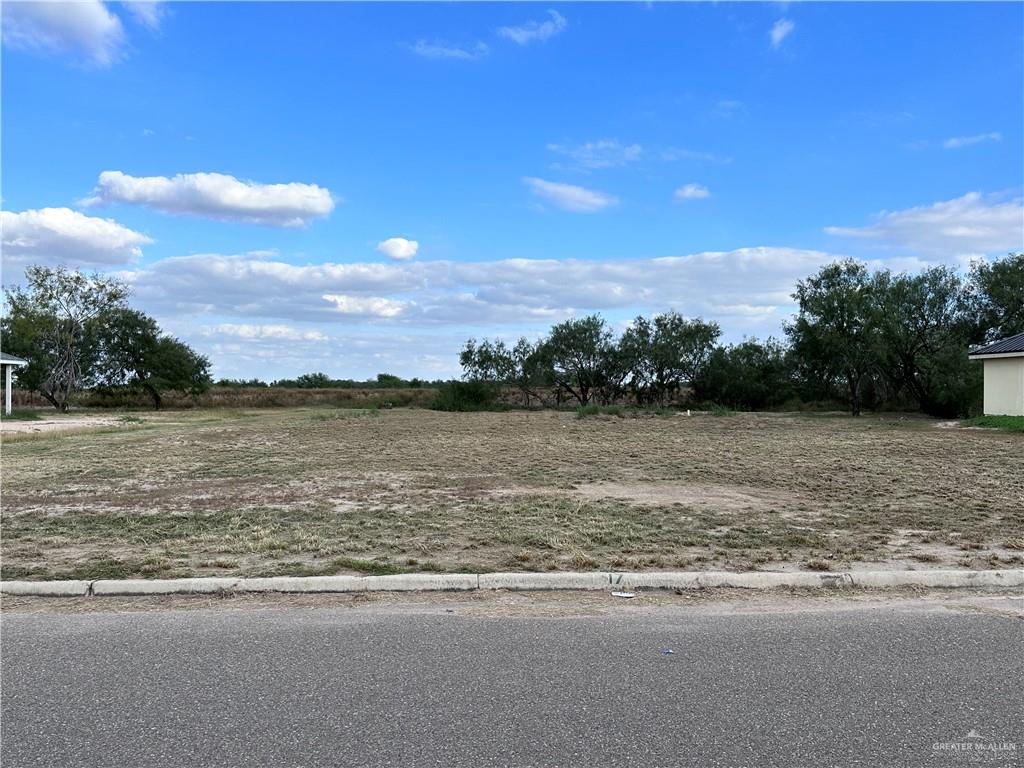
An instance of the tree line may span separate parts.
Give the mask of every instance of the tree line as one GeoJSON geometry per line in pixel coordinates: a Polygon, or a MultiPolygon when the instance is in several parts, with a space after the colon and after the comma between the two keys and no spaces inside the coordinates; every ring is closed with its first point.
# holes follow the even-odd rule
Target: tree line
{"type": "Polygon", "coordinates": [[[552,327],[546,336],[533,342],[523,337],[512,345],[500,340],[468,340],[459,356],[467,386],[461,390],[467,399],[483,402],[501,388],[518,391],[526,405],[613,403],[628,399],[642,406],[660,406],[687,400],[753,410],[777,407],[793,401],[844,402],[854,416],[865,408],[916,407],[932,416],[966,416],[980,402],[981,368],[966,358],[970,347],[1024,331],[1024,254],[1012,254],[990,263],[976,262],[965,277],[949,267],[934,267],[915,274],[872,271],[854,259],[833,263],[798,283],[793,296],[799,311],[784,327],[784,339],[748,339],[733,345],[719,345],[721,330],[717,323],[687,318],[674,311],[635,319],[618,337],[600,314],[569,320],[552,327]]]}
{"type": "MultiPolygon", "coordinates": [[[[853,259],[834,263],[798,283],[793,296],[799,311],[785,326],[783,337],[721,345],[719,324],[673,312],[637,318],[618,336],[599,314],[558,323],[540,340],[468,340],[459,355],[464,380],[444,387],[437,404],[445,410],[488,406],[502,389],[518,392],[525,406],[631,402],[641,406],[661,406],[691,401],[752,410],[775,408],[791,402],[844,402],[855,416],[865,408],[916,408],[941,418],[968,415],[980,402],[981,369],[966,358],[971,347],[1024,331],[1024,254],[1016,253],[995,261],[975,263],[965,276],[944,266],[912,274],[870,269],[853,259]]],[[[128,306],[129,287],[114,278],[58,268],[28,267],[25,286],[5,291],[5,313],[0,323],[4,350],[30,362],[18,371],[19,385],[38,392],[57,409],[66,410],[72,393],[79,389],[145,392],[159,409],[162,391],[175,390],[198,395],[211,386],[209,360],[161,330],[154,319],[128,306]]],[[[438,386],[442,384],[384,374],[369,382],[333,379],[321,372],[273,382],[270,386],[301,389],[438,386]]],[[[221,380],[220,386],[269,386],[257,379],[246,381],[221,380]]]]}

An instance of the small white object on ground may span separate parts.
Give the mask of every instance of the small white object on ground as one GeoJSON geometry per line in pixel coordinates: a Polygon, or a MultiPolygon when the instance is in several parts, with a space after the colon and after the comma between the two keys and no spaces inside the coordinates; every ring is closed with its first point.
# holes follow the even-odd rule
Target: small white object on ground
{"type": "Polygon", "coordinates": [[[612,596],[623,598],[633,598],[636,596],[634,592],[612,592],[612,596]]]}

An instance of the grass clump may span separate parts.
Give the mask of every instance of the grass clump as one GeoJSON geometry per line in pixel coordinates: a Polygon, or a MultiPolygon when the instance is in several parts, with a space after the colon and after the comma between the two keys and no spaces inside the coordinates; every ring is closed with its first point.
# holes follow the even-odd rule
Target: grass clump
{"type": "Polygon", "coordinates": [[[982,416],[967,420],[962,423],[966,426],[973,426],[1000,429],[1012,432],[1024,433],[1024,416],[1001,416],[989,415],[987,416],[982,416]]]}
{"type": "Polygon", "coordinates": [[[624,408],[620,405],[606,405],[589,404],[589,405],[576,407],[576,416],[581,419],[589,417],[604,415],[622,417],[625,412],[624,408]]]}

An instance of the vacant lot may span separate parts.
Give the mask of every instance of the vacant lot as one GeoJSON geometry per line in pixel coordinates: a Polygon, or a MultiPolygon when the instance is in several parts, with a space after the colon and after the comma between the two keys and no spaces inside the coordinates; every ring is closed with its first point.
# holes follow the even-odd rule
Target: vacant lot
{"type": "Polygon", "coordinates": [[[248,411],[196,411],[137,417],[92,429],[7,436],[3,444],[2,559],[4,578],[89,578],[139,576],[309,574],[416,570],[679,569],[951,567],[986,568],[1020,565],[1024,547],[1024,435],[964,428],[914,418],[765,415],[578,418],[565,412],[451,414],[419,410],[362,411],[319,408],[248,411]]]}

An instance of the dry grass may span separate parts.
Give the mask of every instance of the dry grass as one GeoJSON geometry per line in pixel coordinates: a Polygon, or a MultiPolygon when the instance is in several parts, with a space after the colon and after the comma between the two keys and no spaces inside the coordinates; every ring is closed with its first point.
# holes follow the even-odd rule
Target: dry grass
{"type": "Polygon", "coordinates": [[[674,568],[710,568],[1003,567],[1020,563],[1024,538],[1024,436],[987,430],[937,429],[928,420],[892,417],[836,418],[766,415],[578,419],[567,412],[447,413],[414,410],[364,411],[326,407],[271,410],[209,410],[149,415],[132,427],[3,443],[2,549],[4,578],[310,574],[345,572],[674,568]]]}

